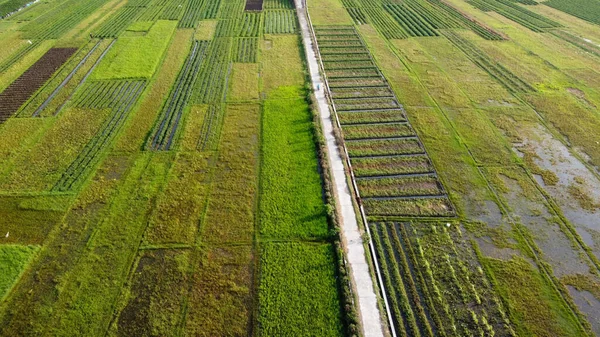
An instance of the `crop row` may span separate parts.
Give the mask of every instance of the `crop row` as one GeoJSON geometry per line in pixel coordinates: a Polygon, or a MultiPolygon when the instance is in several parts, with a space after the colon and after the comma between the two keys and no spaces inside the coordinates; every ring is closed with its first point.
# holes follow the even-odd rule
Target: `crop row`
{"type": "Polygon", "coordinates": [[[264,1],[264,8],[268,10],[269,9],[294,9],[294,2],[291,0],[268,0],[264,1]]]}
{"type": "Polygon", "coordinates": [[[445,31],[444,35],[460,49],[465,53],[467,57],[473,61],[477,65],[493,77],[500,83],[506,87],[510,92],[521,92],[523,93],[535,91],[535,89],[512,73],[500,64],[494,61],[482,51],[470,42],[456,34],[450,31],[445,31]]]}
{"type": "Polygon", "coordinates": [[[351,7],[346,9],[350,15],[355,23],[359,25],[367,24],[368,22],[367,17],[360,7],[351,7]]]}
{"type": "Polygon", "coordinates": [[[201,18],[202,14],[202,9],[205,2],[204,0],[189,0],[186,8],[182,18],[179,22],[178,28],[195,28],[198,24],[201,18]]]}
{"type": "Polygon", "coordinates": [[[182,17],[185,7],[187,0],[172,0],[165,6],[163,11],[160,16],[160,19],[169,20],[178,20],[182,17]]]}
{"type": "Polygon", "coordinates": [[[420,37],[425,36],[437,36],[439,35],[428,20],[424,19],[417,13],[410,9],[408,6],[400,4],[389,4],[384,7],[396,20],[408,35],[420,37]]]}
{"type": "Polygon", "coordinates": [[[265,34],[294,34],[297,30],[297,23],[296,14],[294,10],[269,10],[265,12],[265,34]]]}
{"type": "Polygon", "coordinates": [[[75,83],[78,83],[97,58],[101,54],[102,50],[101,46],[102,42],[100,41],[94,43],[89,43],[78,51],[44,86],[39,90],[35,94],[18,113],[18,117],[35,117],[40,116],[43,110],[47,108],[54,113],[59,105],[65,102],[67,97],[71,91],[67,89],[73,88],[75,83]],[[59,98],[54,103],[53,102],[55,98],[59,98]],[[67,85],[69,88],[64,90],[67,85]]]}
{"type": "Polygon", "coordinates": [[[262,15],[257,13],[244,13],[241,24],[239,34],[238,32],[237,36],[242,37],[258,37],[260,33],[261,22],[262,20],[262,15]]]}
{"type": "Polygon", "coordinates": [[[545,29],[549,28],[560,27],[560,24],[557,23],[527,9],[509,0],[493,0],[489,1],[479,0],[468,0],[469,3],[478,8],[484,11],[493,11],[536,32],[541,32],[545,29]]]}
{"type": "Polygon", "coordinates": [[[106,0],[93,0],[87,1],[69,0],[63,4],[56,6],[45,14],[26,24],[19,30],[23,31],[23,38],[33,40],[58,39],[65,33],[74,27],[87,17],[98,9],[108,1],[106,0]]]}
{"type": "Polygon", "coordinates": [[[593,43],[594,42],[589,42],[574,35],[566,31],[562,30],[554,30],[550,32],[556,36],[578,47],[587,52],[595,55],[600,57],[600,46],[593,43]]]}
{"type": "Polygon", "coordinates": [[[255,63],[257,58],[258,44],[258,38],[239,38],[236,42],[235,50],[233,56],[233,62],[248,63],[255,63]]]}
{"type": "Polygon", "coordinates": [[[211,104],[207,110],[203,120],[202,128],[198,140],[197,149],[200,151],[208,151],[215,150],[218,144],[219,136],[224,115],[224,104],[211,104]]]}
{"type": "Polygon", "coordinates": [[[66,61],[78,50],[75,48],[52,48],[47,52],[35,63],[18,78],[7,87],[0,95],[0,124],[11,116],[41,87],[47,82],[57,70],[61,68],[66,61]]]}
{"type": "Polygon", "coordinates": [[[105,23],[92,33],[92,37],[103,38],[115,38],[123,31],[127,28],[131,22],[133,22],[140,12],[139,8],[135,7],[125,7],[121,9],[105,22],[105,23]]]}
{"type": "Polygon", "coordinates": [[[106,109],[107,108],[111,109],[111,113],[100,129],[95,135],[85,146],[56,183],[52,189],[54,191],[68,191],[73,189],[89,172],[92,166],[96,164],[104,149],[116,135],[123,124],[131,108],[144,89],[145,85],[145,81],[141,80],[124,80],[122,81],[106,81],[92,82],[83,88],[81,93],[74,102],[75,106],[82,108],[106,109]]]}
{"type": "Polygon", "coordinates": [[[243,6],[243,2],[237,1],[232,2],[228,1],[224,1],[221,5],[220,9],[218,13],[217,18],[222,19],[231,19],[237,21],[241,21],[244,13],[243,6]]]}
{"type": "Polygon", "coordinates": [[[147,7],[151,4],[153,0],[127,0],[126,7],[147,7]]]}
{"type": "Polygon", "coordinates": [[[459,225],[435,224],[416,224],[401,229],[410,240],[405,240],[412,248],[414,259],[424,278],[423,286],[431,296],[431,301],[440,320],[438,331],[447,335],[460,335],[515,336],[502,304],[483,271],[470,243],[465,238],[459,225]]]}
{"type": "Polygon", "coordinates": [[[164,11],[165,7],[164,5],[158,5],[154,4],[146,8],[141,14],[141,15],[136,18],[135,21],[149,22],[153,22],[159,19],[159,18],[163,11],[164,11]]]}
{"type": "Polygon", "coordinates": [[[219,10],[219,8],[221,4],[221,0],[213,0],[205,2],[205,3],[202,10],[202,14],[201,19],[213,19],[217,18],[217,14],[219,10]]]}
{"type": "Polygon", "coordinates": [[[228,38],[215,38],[211,43],[206,57],[203,62],[201,71],[194,87],[194,91],[193,101],[197,104],[205,103],[206,104],[220,102],[224,100],[225,96],[230,67],[230,52],[232,39],[228,38]]]}
{"type": "Polygon", "coordinates": [[[388,300],[395,328],[399,336],[405,337],[412,336],[433,336],[435,326],[432,321],[428,295],[422,285],[422,275],[415,267],[410,252],[407,248],[406,239],[395,225],[374,224],[370,227],[376,250],[376,257],[381,267],[384,284],[386,288],[388,300]]]}
{"type": "Polygon", "coordinates": [[[390,39],[402,39],[407,37],[406,33],[398,24],[394,18],[390,17],[388,13],[381,7],[363,6],[363,12],[368,16],[369,20],[375,27],[385,38],[390,39]]]}
{"type": "Polygon", "coordinates": [[[148,147],[153,150],[170,150],[181,120],[183,112],[189,101],[190,95],[199,71],[201,63],[206,53],[209,42],[205,41],[195,41],[189,54],[184,66],[178,75],[175,86],[171,91],[169,96],[162,107],[159,119],[155,126],[148,143],[148,147]]]}
{"type": "Polygon", "coordinates": [[[448,20],[454,20],[460,23],[465,27],[471,30],[483,38],[489,40],[502,40],[505,38],[495,31],[490,28],[484,26],[480,23],[454,7],[443,1],[430,0],[431,5],[436,8],[439,12],[444,13],[448,20]]]}
{"type": "Polygon", "coordinates": [[[578,0],[550,0],[543,3],[546,5],[579,18],[596,24],[600,24],[600,4],[598,1],[578,0]]]}
{"type": "Polygon", "coordinates": [[[475,254],[464,239],[460,230],[447,229],[444,224],[438,224],[374,223],[370,226],[376,249],[376,257],[382,267],[384,281],[387,286],[389,301],[392,305],[395,325],[400,336],[435,336],[514,336],[502,305],[483,272],[475,254]]]}
{"type": "Polygon", "coordinates": [[[367,124],[372,123],[401,122],[407,121],[402,110],[398,109],[398,110],[371,111],[351,112],[338,112],[337,115],[341,124],[344,125],[367,124]]]}

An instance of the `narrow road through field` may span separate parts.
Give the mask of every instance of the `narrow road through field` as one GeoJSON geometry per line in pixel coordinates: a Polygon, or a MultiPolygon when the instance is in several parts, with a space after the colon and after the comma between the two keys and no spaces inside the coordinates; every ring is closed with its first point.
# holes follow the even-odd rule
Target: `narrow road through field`
{"type": "Polygon", "coordinates": [[[296,4],[299,22],[310,75],[318,106],[322,126],[328,149],[328,158],[333,178],[333,182],[337,196],[338,208],[343,216],[339,220],[341,228],[342,239],[346,248],[346,258],[350,266],[351,273],[358,299],[358,307],[362,322],[363,333],[365,337],[377,336],[383,336],[383,329],[377,300],[366,257],[362,238],[358,227],[356,214],[352,203],[352,199],[347,182],[342,158],[334,136],[330,109],[325,94],[324,84],[319,72],[319,67],[313,46],[306,13],[301,2],[297,0],[296,4]]]}

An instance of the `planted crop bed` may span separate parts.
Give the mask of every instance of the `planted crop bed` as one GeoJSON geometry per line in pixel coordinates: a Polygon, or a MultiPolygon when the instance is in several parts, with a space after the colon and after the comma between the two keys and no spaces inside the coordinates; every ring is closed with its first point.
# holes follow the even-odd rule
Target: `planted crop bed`
{"type": "Polygon", "coordinates": [[[351,157],[386,156],[391,155],[401,155],[422,153],[425,152],[417,138],[402,138],[394,139],[390,138],[390,139],[357,140],[345,139],[348,152],[351,157]]]}
{"type": "Polygon", "coordinates": [[[338,112],[337,114],[340,124],[345,125],[368,124],[377,123],[398,122],[402,122],[407,121],[405,117],[402,110],[398,109],[399,110],[385,110],[371,111],[349,112],[338,112]]]}
{"type": "Polygon", "coordinates": [[[560,27],[560,24],[543,16],[533,12],[514,2],[509,0],[468,0],[469,3],[483,11],[493,11],[536,32],[540,32],[550,28],[560,27]]]}
{"type": "Polygon", "coordinates": [[[205,1],[203,0],[190,0],[188,3],[185,11],[182,18],[179,23],[179,28],[195,28],[198,24],[202,15],[202,9],[204,5],[205,1]]]}
{"type": "Polygon", "coordinates": [[[294,2],[291,0],[266,0],[264,3],[264,8],[267,9],[294,9],[294,2]]]}
{"type": "Polygon", "coordinates": [[[400,336],[438,336],[466,336],[475,334],[483,336],[515,336],[503,305],[483,272],[476,255],[469,242],[465,240],[458,225],[453,224],[448,229],[446,224],[374,223],[370,226],[376,248],[376,257],[380,264],[396,330],[400,336]]]}
{"type": "Polygon", "coordinates": [[[164,104],[159,119],[149,140],[148,147],[153,150],[170,150],[181,120],[183,112],[189,101],[191,95],[191,91],[195,82],[208,46],[208,41],[195,41],[184,66],[177,77],[176,83],[167,100],[164,104]]]}
{"type": "Polygon", "coordinates": [[[87,174],[98,161],[103,149],[110,144],[111,141],[116,135],[123,124],[131,108],[144,89],[146,82],[143,80],[123,80],[121,81],[97,81],[89,83],[82,88],[81,92],[74,100],[73,105],[80,108],[91,109],[110,109],[111,113],[100,129],[79,154],[76,159],[72,162],[51,190],[55,191],[68,191],[73,189],[87,174]]]}
{"type": "Polygon", "coordinates": [[[445,31],[444,35],[456,46],[470,59],[477,65],[489,74],[510,91],[514,93],[522,93],[533,92],[536,90],[530,85],[522,80],[500,64],[496,62],[470,42],[451,31],[445,31]]]}
{"type": "Polygon", "coordinates": [[[556,9],[572,15],[579,18],[596,24],[600,24],[600,1],[575,0],[551,0],[544,2],[544,6],[545,5],[552,7],[556,9]]]}
{"type": "Polygon", "coordinates": [[[252,63],[256,62],[257,57],[258,45],[258,38],[237,38],[233,59],[234,62],[247,63],[252,63]]]}
{"type": "Polygon", "coordinates": [[[240,30],[237,36],[244,37],[259,37],[260,29],[262,21],[262,15],[257,13],[244,13],[244,15],[240,26],[240,30]]]}
{"type": "Polygon", "coordinates": [[[368,177],[410,174],[420,174],[433,173],[434,169],[427,155],[421,154],[420,155],[402,156],[377,157],[357,158],[353,158],[352,161],[353,171],[357,177],[368,177]]]}
{"type": "Polygon", "coordinates": [[[294,10],[269,10],[265,12],[265,34],[294,34],[297,30],[297,21],[296,14],[294,10]]]}
{"type": "Polygon", "coordinates": [[[321,59],[324,66],[326,81],[352,167],[357,180],[357,186],[368,216],[400,217],[407,216],[454,216],[453,207],[418,137],[406,118],[403,108],[371,57],[370,52],[352,27],[342,26],[316,26],[315,31],[321,59]]]}
{"type": "Polygon", "coordinates": [[[387,123],[383,124],[374,124],[352,125],[344,125],[342,128],[344,134],[344,138],[349,140],[356,139],[382,138],[395,137],[414,136],[416,135],[408,123],[387,123]]]}
{"type": "Polygon", "coordinates": [[[365,198],[374,197],[412,196],[438,196],[443,194],[443,189],[439,183],[435,174],[417,174],[415,175],[400,175],[396,177],[375,178],[363,178],[357,180],[357,184],[361,192],[361,197],[365,198]]]}
{"type": "Polygon", "coordinates": [[[52,48],[8,87],[0,95],[0,124],[11,116],[53,75],[75,52],[77,48],[52,48]]]}
{"type": "Polygon", "coordinates": [[[99,28],[92,34],[93,37],[102,38],[114,38],[118,36],[122,32],[123,32],[130,23],[133,22],[140,12],[140,9],[136,7],[123,7],[120,11],[116,13],[110,18],[99,28]]]}
{"type": "Polygon", "coordinates": [[[227,83],[230,69],[229,65],[231,38],[217,38],[212,41],[202,64],[201,71],[195,85],[193,99],[194,103],[214,103],[223,101],[225,98],[227,83]]]}

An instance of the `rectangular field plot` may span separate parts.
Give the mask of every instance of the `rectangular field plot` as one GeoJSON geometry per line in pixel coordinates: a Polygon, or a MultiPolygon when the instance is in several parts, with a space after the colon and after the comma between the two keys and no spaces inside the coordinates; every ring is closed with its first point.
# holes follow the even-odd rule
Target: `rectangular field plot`
{"type": "Polygon", "coordinates": [[[259,331],[258,336],[279,336],[288,334],[296,336],[309,336],[318,331],[318,336],[342,336],[342,325],[340,311],[340,300],[337,295],[336,273],[334,267],[335,252],[330,244],[295,243],[264,243],[261,248],[261,281],[258,291],[260,306],[258,314],[259,331]]]}
{"type": "Polygon", "coordinates": [[[19,109],[45,82],[49,80],[54,73],[76,52],[77,48],[52,48],[25,72],[5,89],[0,95],[0,123],[3,122],[19,110],[19,109]]]}
{"type": "Polygon", "coordinates": [[[265,12],[265,26],[264,30],[265,34],[294,34],[297,30],[297,23],[296,12],[293,10],[270,10],[265,12]]]}
{"type": "Polygon", "coordinates": [[[260,29],[262,22],[262,15],[258,13],[244,13],[242,21],[240,24],[240,30],[237,36],[244,37],[258,37],[260,33],[260,29]]]}
{"type": "Polygon", "coordinates": [[[393,122],[405,122],[406,120],[403,110],[383,110],[379,111],[371,111],[349,112],[338,112],[337,116],[339,117],[340,124],[344,125],[359,124],[380,123],[393,122]]]}
{"type": "Polygon", "coordinates": [[[383,124],[352,125],[342,126],[344,138],[348,140],[359,139],[386,138],[393,137],[399,137],[414,136],[415,134],[411,127],[406,123],[387,123],[383,124]]]}
{"type": "Polygon", "coordinates": [[[380,110],[393,109],[397,109],[401,108],[400,104],[396,100],[395,98],[359,98],[355,99],[349,98],[342,99],[333,99],[336,106],[336,110],[341,112],[346,111],[368,111],[382,109],[380,110]]]}
{"type": "Polygon", "coordinates": [[[390,197],[388,198],[367,198],[362,200],[367,216],[396,217],[450,217],[455,215],[451,202],[447,197],[390,197]]]}
{"type": "Polygon", "coordinates": [[[420,336],[432,335],[436,336],[451,335],[465,336],[472,335],[472,331],[479,331],[486,336],[514,336],[514,332],[506,323],[508,319],[503,305],[486,276],[471,245],[462,235],[459,225],[453,224],[448,229],[444,223],[422,224],[384,222],[372,223],[370,227],[376,250],[376,257],[382,269],[383,280],[392,312],[392,319],[399,335],[420,336]]]}
{"type": "Polygon", "coordinates": [[[352,158],[351,161],[355,175],[359,177],[379,176],[409,174],[415,174],[432,173],[434,169],[427,155],[413,155],[411,156],[397,156],[383,157],[361,158],[352,158]]]}
{"type": "Polygon", "coordinates": [[[119,313],[114,323],[120,334],[129,335],[143,334],[148,335],[154,333],[164,336],[172,336],[172,331],[176,330],[184,300],[187,294],[187,289],[184,285],[188,285],[189,277],[184,268],[188,266],[191,253],[187,250],[148,250],[141,251],[129,290],[130,296],[123,310],[119,313]],[[161,315],[153,315],[153,306],[147,304],[152,303],[160,307],[161,315]]]}
{"type": "Polygon", "coordinates": [[[400,138],[401,139],[390,139],[368,140],[364,140],[346,141],[346,144],[350,157],[360,156],[359,157],[392,155],[407,154],[419,154],[425,152],[417,138],[408,138],[404,139],[400,138]]]}
{"type": "Polygon", "coordinates": [[[74,188],[90,171],[97,162],[104,148],[108,146],[119,131],[128,115],[132,107],[145,88],[146,82],[142,80],[132,80],[130,81],[102,81],[92,82],[82,88],[81,93],[75,99],[73,104],[79,108],[105,110],[109,110],[110,114],[98,131],[79,153],[76,159],[72,162],[52,189],[54,191],[68,191],[74,188]]]}
{"type": "Polygon", "coordinates": [[[323,60],[323,65],[326,71],[333,70],[341,70],[354,69],[359,68],[357,69],[370,68],[375,68],[374,64],[371,60],[361,61],[327,61],[323,60]]]}
{"type": "Polygon", "coordinates": [[[264,2],[264,8],[267,9],[294,9],[294,4],[293,0],[267,0],[265,1],[264,2]]]}
{"type": "Polygon", "coordinates": [[[121,37],[118,39],[92,74],[90,78],[95,79],[151,78],[158,67],[165,51],[177,26],[177,22],[171,21],[157,21],[152,27],[147,34],[143,36],[121,37]]]}
{"type": "MultiPolygon", "coordinates": [[[[342,129],[342,134],[347,152],[350,158],[359,193],[368,216],[454,216],[454,210],[423,146],[407,119],[403,108],[372,58],[369,50],[353,27],[349,26],[333,27],[334,26],[315,27],[327,87],[332,98],[334,110],[342,129]]],[[[419,23],[429,27],[429,31],[422,30],[417,36],[437,35],[430,23],[423,21],[419,23]]],[[[413,24],[417,24],[413,17],[404,18],[413,24]]],[[[374,15],[377,10],[371,9],[367,14],[374,15]]],[[[378,25],[387,25],[385,21],[379,21],[378,25]]]]}
{"type": "Polygon", "coordinates": [[[236,40],[235,49],[233,57],[233,62],[246,63],[254,63],[256,62],[258,47],[258,38],[240,38],[236,40]]]}
{"type": "Polygon", "coordinates": [[[191,96],[191,91],[193,87],[208,46],[208,41],[195,41],[184,66],[177,77],[176,83],[161,111],[160,119],[158,121],[149,140],[148,147],[154,150],[170,150],[177,131],[184,110],[191,96]]]}
{"type": "Polygon", "coordinates": [[[18,280],[27,267],[33,259],[40,246],[2,245],[0,245],[0,300],[2,300],[10,291],[13,286],[18,280]]]}
{"type": "Polygon", "coordinates": [[[368,88],[370,87],[363,88],[360,87],[356,88],[339,88],[331,92],[332,99],[347,98],[365,98],[388,97],[393,97],[394,93],[390,89],[386,87],[378,87],[368,88]]]}
{"type": "Polygon", "coordinates": [[[383,78],[379,77],[373,77],[371,78],[335,78],[328,80],[329,86],[331,89],[344,88],[371,87],[378,87],[376,88],[386,87],[386,82],[383,78]]]}
{"type": "Polygon", "coordinates": [[[328,71],[328,75],[330,79],[337,78],[350,78],[373,77],[379,77],[380,75],[376,68],[368,68],[358,69],[344,69],[332,70],[328,71]]]}
{"type": "Polygon", "coordinates": [[[417,196],[441,195],[444,192],[437,178],[434,174],[419,175],[373,178],[366,178],[358,179],[357,183],[362,197],[366,198],[373,197],[417,196]]]}

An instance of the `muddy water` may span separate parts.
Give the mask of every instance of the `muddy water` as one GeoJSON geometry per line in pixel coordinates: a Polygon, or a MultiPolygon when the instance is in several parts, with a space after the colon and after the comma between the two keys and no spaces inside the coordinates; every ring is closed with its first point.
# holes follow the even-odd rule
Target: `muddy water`
{"type": "MultiPolygon", "coordinates": [[[[553,216],[545,202],[543,197],[540,192],[534,200],[527,199],[523,194],[520,186],[516,181],[506,177],[502,176],[501,177],[509,191],[504,194],[504,198],[508,204],[512,214],[512,218],[528,228],[530,232],[533,236],[536,244],[542,251],[544,260],[552,266],[555,276],[560,277],[571,274],[589,274],[590,262],[585,256],[583,250],[578,247],[573,247],[572,243],[561,229],[559,225],[550,221],[553,216]]],[[[600,318],[600,311],[598,315],[600,318]]]]}
{"type": "Polygon", "coordinates": [[[551,171],[559,178],[557,184],[553,186],[545,185],[540,177],[536,177],[539,183],[559,205],[563,213],[576,229],[578,233],[586,243],[594,252],[596,257],[600,258],[600,209],[589,210],[582,207],[579,200],[569,193],[569,189],[573,186],[580,188],[583,193],[591,198],[594,203],[600,204],[600,180],[581,162],[571,154],[566,146],[552,137],[546,130],[539,126],[525,128],[522,133],[524,141],[523,145],[516,149],[519,151],[524,149],[534,152],[539,158],[534,159],[535,163],[543,169],[551,171]]]}
{"type": "Polygon", "coordinates": [[[600,300],[594,297],[594,295],[587,291],[580,291],[575,288],[571,286],[566,286],[573,300],[580,310],[586,317],[590,323],[592,327],[592,329],[596,336],[600,336],[600,318],[598,313],[600,312],[600,300]]]}

